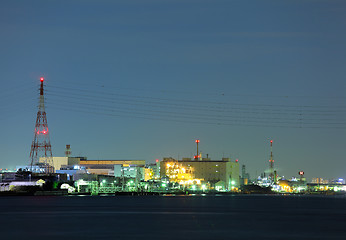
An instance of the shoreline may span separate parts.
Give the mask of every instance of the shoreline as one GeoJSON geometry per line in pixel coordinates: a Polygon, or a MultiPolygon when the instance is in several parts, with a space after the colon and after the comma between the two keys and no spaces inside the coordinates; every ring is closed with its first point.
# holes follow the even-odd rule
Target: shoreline
{"type": "Polygon", "coordinates": [[[251,193],[237,192],[187,192],[189,193],[183,192],[127,192],[105,193],[96,194],[88,193],[68,193],[67,191],[57,190],[55,191],[34,191],[30,192],[22,191],[4,191],[0,192],[0,197],[3,196],[218,196],[253,195],[260,195],[283,196],[281,195],[288,196],[342,196],[342,195],[346,196],[345,192],[332,193],[324,192],[318,192],[296,193],[285,193],[273,192],[269,193],[265,192],[262,193],[258,192],[251,193]]]}

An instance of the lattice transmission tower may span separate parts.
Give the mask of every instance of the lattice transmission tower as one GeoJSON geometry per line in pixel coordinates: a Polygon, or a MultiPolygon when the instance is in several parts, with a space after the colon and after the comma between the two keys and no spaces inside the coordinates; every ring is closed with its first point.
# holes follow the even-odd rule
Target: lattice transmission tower
{"type": "Polygon", "coordinates": [[[39,166],[39,168],[35,167],[35,169],[42,169],[45,173],[49,173],[54,172],[52,152],[50,140],[49,136],[49,132],[46,114],[45,110],[44,97],[44,79],[42,76],[40,79],[40,93],[38,109],[35,127],[34,134],[34,138],[31,145],[30,157],[31,163],[30,167],[33,172],[33,166],[39,166]],[[41,157],[41,162],[39,161],[41,157]]]}

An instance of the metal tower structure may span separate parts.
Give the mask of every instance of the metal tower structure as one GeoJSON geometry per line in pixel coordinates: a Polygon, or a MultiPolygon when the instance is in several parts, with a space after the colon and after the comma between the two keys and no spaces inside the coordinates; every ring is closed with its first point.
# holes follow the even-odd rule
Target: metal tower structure
{"type": "Polygon", "coordinates": [[[50,173],[54,171],[53,166],[53,162],[51,146],[49,135],[49,131],[45,109],[44,98],[44,79],[42,76],[40,79],[40,93],[38,109],[35,127],[34,134],[34,138],[32,142],[30,154],[31,164],[31,171],[33,171],[33,165],[38,165],[42,167],[45,173],[50,173]],[[45,159],[44,162],[39,162],[40,157],[43,157],[45,159]]]}
{"type": "Polygon", "coordinates": [[[275,181],[274,170],[274,162],[273,155],[272,146],[273,140],[270,140],[271,151],[269,163],[270,163],[270,167],[269,165],[270,169],[269,178],[273,181],[275,181]]]}

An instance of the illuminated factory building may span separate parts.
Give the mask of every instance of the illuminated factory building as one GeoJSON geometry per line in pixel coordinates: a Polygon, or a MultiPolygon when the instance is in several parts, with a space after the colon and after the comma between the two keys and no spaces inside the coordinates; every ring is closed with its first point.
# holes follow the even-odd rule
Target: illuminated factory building
{"type": "Polygon", "coordinates": [[[165,176],[169,177],[171,182],[183,183],[185,179],[188,180],[194,180],[198,183],[200,181],[207,185],[212,189],[223,190],[231,190],[235,188],[239,187],[239,163],[230,161],[230,158],[222,158],[222,160],[212,160],[209,158],[205,158],[192,160],[191,158],[183,158],[182,160],[178,160],[171,158],[164,158],[160,163],[160,172],[161,178],[165,176]]]}

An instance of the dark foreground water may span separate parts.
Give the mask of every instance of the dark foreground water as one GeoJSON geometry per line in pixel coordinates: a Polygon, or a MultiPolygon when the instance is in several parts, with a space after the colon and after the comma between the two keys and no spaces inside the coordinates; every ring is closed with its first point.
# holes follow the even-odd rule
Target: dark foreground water
{"type": "Polygon", "coordinates": [[[0,197],[0,239],[7,239],[115,239],[224,239],[346,239],[346,197],[306,196],[293,196],[237,195],[235,196],[102,196],[28,197],[0,197]]]}

